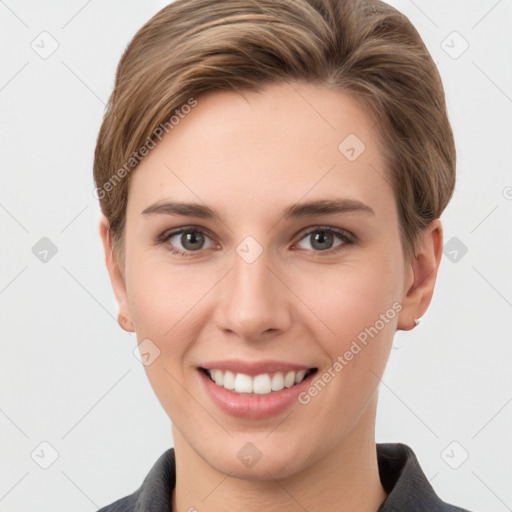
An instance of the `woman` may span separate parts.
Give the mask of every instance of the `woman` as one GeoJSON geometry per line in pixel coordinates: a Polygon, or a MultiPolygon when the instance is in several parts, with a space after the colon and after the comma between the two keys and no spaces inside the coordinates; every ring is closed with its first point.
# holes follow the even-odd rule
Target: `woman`
{"type": "Polygon", "coordinates": [[[456,155],[440,77],[421,38],[405,16],[380,1],[303,0],[233,1],[179,0],[158,12],[134,37],[119,63],[115,86],[96,145],[94,175],[103,215],[99,224],[108,270],[119,307],[119,324],[137,335],[142,360],[154,391],[171,420],[174,446],[162,455],[137,491],[100,510],[104,511],[331,510],[344,511],[453,511],[462,509],[444,503],[431,488],[411,448],[402,444],[375,444],[375,423],[378,389],[396,331],[413,329],[430,304],[441,257],[443,233],[440,217],[454,190],[456,155]]]}

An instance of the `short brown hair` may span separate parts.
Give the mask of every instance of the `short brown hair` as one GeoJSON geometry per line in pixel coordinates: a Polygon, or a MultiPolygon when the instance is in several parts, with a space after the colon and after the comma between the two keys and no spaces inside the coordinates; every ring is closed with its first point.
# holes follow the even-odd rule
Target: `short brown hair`
{"type": "Polygon", "coordinates": [[[204,93],[223,89],[255,91],[273,83],[294,80],[332,87],[354,97],[371,112],[377,124],[380,143],[391,177],[399,214],[402,243],[407,256],[412,256],[418,235],[433,220],[439,217],[449,201],[454,190],[456,156],[452,130],[448,119],[442,82],[438,71],[420,36],[407,17],[389,5],[377,0],[182,0],[177,0],[161,10],[138,31],[124,52],[117,69],[115,84],[98,137],[94,159],[94,179],[102,211],[108,219],[115,253],[122,255],[129,177],[140,161],[141,153],[157,144],[162,126],[168,133],[172,127],[171,118],[204,93]]]}

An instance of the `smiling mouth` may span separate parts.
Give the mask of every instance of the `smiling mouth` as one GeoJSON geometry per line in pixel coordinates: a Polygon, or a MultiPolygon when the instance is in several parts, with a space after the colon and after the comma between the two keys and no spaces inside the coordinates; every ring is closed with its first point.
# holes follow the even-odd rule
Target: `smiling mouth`
{"type": "Polygon", "coordinates": [[[304,369],[295,371],[264,373],[252,376],[242,373],[233,372],[228,370],[212,369],[201,368],[199,369],[211,380],[220,387],[238,394],[259,395],[268,395],[299,384],[309,377],[317,372],[317,368],[304,369]]]}

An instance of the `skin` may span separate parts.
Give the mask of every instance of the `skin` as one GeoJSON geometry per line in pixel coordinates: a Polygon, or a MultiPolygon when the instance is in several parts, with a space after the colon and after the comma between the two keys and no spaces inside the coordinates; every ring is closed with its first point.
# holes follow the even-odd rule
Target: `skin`
{"type": "Polygon", "coordinates": [[[120,322],[125,330],[136,332],[139,342],[149,338],[162,352],[145,370],[156,394],[171,421],[177,464],[177,481],[172,510],[187,511],[191,506],[202,512],[222,510],[339,511],[375,511],[387,496],[380,483],[375,448],[375,421],[379,379],[383,374],[396,329],[410,330],[427,309],[433,293],[442,247],[442,225],[437,218],[419,238],[414,259],[406,260],[400,241],[398,216],[389,174],[378,146],[376,125],[367,112],[343,93],[307,83],[270,85],[256,93],[216,92],[199,97],[197,106],[150,152],[130,179],[123,261],[114,256],[106,218],[100,219],[100,234],[104,245],[106,262],[119,307],[120,322]],[[206,395],[196,367],[206,361],[238,357],[245,360],[278,359],[319,368],[319,374],[328,370],[364,328],[373,325],[396,302],[402,309],[307,405],[295,403],[282,414],[263,420],[239,419],[220,411],[206,395]],[[282,210],[293,203],[342,197],[362,202],[373,210],[373,214],[357,211],[283,220],[282,210]],[[144,209],[160,200],[204,203],[217,212],[223,220],[164,215],[141,215],[144,209]],[[344,242],[335,235],[327,250],[318,250],[312,228],[344,229],[353,235],[354,244],[344,242]],[[204,244],[188,245],[181,235],[156,243],[163,232],[190,226],[205,233],[204,244]],[[352,132],[367,146],[355,161],[349,161],[337,147],[352,132]],[[250,264],[238,255],[235,248],[248,236],[254,237],[264,252],[250,264]],[[253,467],[245,467],[236,454],[249,441],[263,454],[253,467]],[[187,258],[170,252],[170,247],[189,252],[187,258]]]}

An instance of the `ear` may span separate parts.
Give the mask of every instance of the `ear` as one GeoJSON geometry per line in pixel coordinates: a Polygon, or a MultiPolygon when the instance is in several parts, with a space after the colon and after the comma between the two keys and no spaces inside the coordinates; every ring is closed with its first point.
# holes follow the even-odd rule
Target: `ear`
{"type": "Polygon", "coordinates": [[[113,251],[112,242],[112,234],[109,227],[108,219],[101,213],[99,224],[99,230],[105,254],[105,262],[109,274],[112,287],[119,307],[118,322],[123,329],[129,332],[135,332],[134,326],[132,321],[123,273],[113,251]]]}
{"type": "Polygon", "coordinates": [[[421,318],[428,308],[432,298],[438,270],[442,255],[443,235],[442,225],[440,219],[435,219],[425,228],[416,245],[414,258],[406,267],[406,274],[404,284],[404,294],[397,329],[402,330],[412,330],[415,326],[415,319],[421,318]]]}

